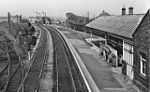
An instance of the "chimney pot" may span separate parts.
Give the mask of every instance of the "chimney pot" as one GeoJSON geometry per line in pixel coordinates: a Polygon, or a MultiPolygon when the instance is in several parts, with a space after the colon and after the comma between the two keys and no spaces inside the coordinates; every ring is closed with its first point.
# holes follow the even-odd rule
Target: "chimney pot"
{"type": "Polygon", "coordinates": [[[133,7],[129,7],[129,15],[133,15],[133,7]]]}
{"type": "Polygon", "coordinates": [[[126,15],[126,8],[124,6],[122,9],[122,15],[126,15]]]}

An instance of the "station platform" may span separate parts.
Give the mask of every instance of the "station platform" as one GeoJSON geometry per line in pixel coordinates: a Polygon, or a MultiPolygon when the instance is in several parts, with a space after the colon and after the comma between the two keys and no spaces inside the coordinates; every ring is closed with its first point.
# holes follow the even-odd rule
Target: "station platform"
{"type": "MultiPolygon", "coordinates": [[[[116,68],[111,66],[107,63],[103,57],[104,56],[99,55],[99,48],[97,46],[93,45],[92,46],[88,44],[83,40],[81,39],[86,37],[88,37],[87,38],[91,36],[85,36],[85,33],[84,33],[77,31],[73,31],[70,29],[64,28],[59,26],[55,26],[55,28],[59,29],[61,33],[65,35],[67,39],[72,45],[78,54],[81,58],[83,63],[88,71],[90,75],[94,81],[100,92],[140,92],[140,90],[134,85],[133,85],[131,81],[127,79],[124,75],[121,74],[121,70],[120,68],[116,68]]],[[[97,36],[93,36],[93,38],[97,38],[97,36]]]]}

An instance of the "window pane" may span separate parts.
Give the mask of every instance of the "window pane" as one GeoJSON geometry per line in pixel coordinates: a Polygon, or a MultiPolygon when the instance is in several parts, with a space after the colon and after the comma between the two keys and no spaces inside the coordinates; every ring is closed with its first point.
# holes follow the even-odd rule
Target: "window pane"
{"type": "Polygon", "coordinates": [[[146,62],[144,61],[142,61],[143,64],[142,71],[145,75],[146,73],[146,62]]]}
{"type": "Polygon", "coordinates": [[[146,63],[147,62],[143,61],[143,73],[146,74],[146,63]]]}

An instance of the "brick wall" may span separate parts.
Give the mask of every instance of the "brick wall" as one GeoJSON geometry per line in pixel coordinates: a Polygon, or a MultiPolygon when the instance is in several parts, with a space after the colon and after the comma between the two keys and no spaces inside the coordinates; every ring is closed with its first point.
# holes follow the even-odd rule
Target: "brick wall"
{"type": "Polygon", "coordinates": [[[150,92],[149,89],[150,91],[150,21],[149,12],[148,10],[147,14],[146,14],[138,28],[134,34],[134,83],[142,90],[144,91],[142,92],[150,92]],[[147,70],[146,68],[146,77],[141,75],[140,70],[140,52],[145,54],[146,56],[146,62],[147,60],[146,66],[147,70]]]}

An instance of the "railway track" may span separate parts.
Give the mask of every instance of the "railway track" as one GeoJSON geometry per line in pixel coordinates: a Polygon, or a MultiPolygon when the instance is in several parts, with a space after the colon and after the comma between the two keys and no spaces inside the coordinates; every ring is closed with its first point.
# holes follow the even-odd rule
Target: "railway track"
{"type": "Polygon", "coordinates": [[[41,39],[42,37],[42,42],[38,43],[40,44],[38,48],[37,49],[37,54],[34,55],[31,61],[33,63],[29,66],[31,67],[26,71],[22,71],[23,67],[21,67],[21,60],[19,56],[15,51],[13,47],[13,45],[9,39],[5,38],[6,44],[7,42],[7,46],[8,52],[9,62],[7,66],[8,67],[4,67],[6,68],[2,70],[0,74],[2,75],[6,73],[8,73],[8,79],[6,83],[6,85],[3,91],[4,92],[34,92],[36,90],[38,90],[38,85],[39,87],[38,83],[42,73],[43,65],[43,64],[47,58],[46,46],[47,46],[46,43],[46,33],[42,33],[41,39]],[[25,77],[23,73],[27,73],[25,75],[25,77]],[[43,61],[42,63],[41,61],[42,61],[43,61]]]}
{"type": "MultiPolygon", "coordinates": [[[[1,55],[0,58],[0,76],[4,74],[5,71],[6,73],[6,69],[8,68],[8,65],[9,57],[7,52],[4,53],[6,54],[1,55]]],[[[3,35],[1,35],[0,34],[1,38],[2,36],[5,42],[3,42],[3,45],[6,47],[4,47],[6,51],[7,49],[7,44],[5,40],[3,35]]]]}
{"type": "Polygon", "coordinates": [[[19,56],[18,56],[13,47],[13,45],[11,41],[7,38],[5,36],[5,40],[7,44],[7,49],[8,53],[7,51],[9,59],[8,64],[8,69],[7,67],[5,71],[9,70],[8,71],[8,79],[6,83],[6,85],[4,91],[7,92],[16,92],[17,89],[15,88],[19,87],[19,85],[21,81],[21,76],[20,78],[21,74],[21,69],[19,56]]]}
{"type": "Polygon", "coordinates": [[[54,57],[53,70],[54,68],[53,73],[53,79],[54,79],[53,81],[54,83],[53,90],[51,91],[56,92],[88,92],[88,91],[83,80],[80,72],[70,51],[63,37],[53,28],[47,26],[46,28],[49,30],[52,36],[54,47],[54,57]]]}
{"type": "MultiPolygon", "coordinates": [[[[54,83],[53,92],[88,92],[81,75],[79,70],[70,51],[63,38],[56,30],[50,27],[46,27],[50,32],[52,35],[54,46],[54,74],[53,79],[54,77],[54,83]]],[[[22,92],[38,92],[40,78],[42,74],[44,64],[46,61],[48,56],[47,47],[47,39],[45,31],[44,30],[46,29],[40,28],[43,30],[41,38],[40,46],[38,49],[38,53],[34,56],[32,61],[33,61],[30,67],[27,71],[25,71],[26,73],[23,79],[22,78],[21,63],[19,62],[21,62],[17,54],[14,53],[16,52],[10,51],[9,52],[9,56],[11,61],[7,69],[9,69],[9,79],[6,85],[5,92],[21,92],[22,88],[25,90],[22,92]]],[[[11,47],[11,43],[9,43],[10,47],[8,45],[8,50],[12,49],[11,47]]]]}
{"type": "MultiPolygon", "coordinates": [[[[1,70],[0,75],[0,92],[4,90],[5,89],[6,81],[8,78],[8,62],[7,65],[4,66],[3,64],[4,68],[1,70]]],[[[6,61],[5,60],[5,62],[6,62],[6,61]]]]}
{"type": "Polygon", "coordinates": [[[18,73],[20,66],[19,58],[13,47],[13,45],[11,41],[11,39],[10,41],[7,37],[3,36],[4,40],[5,38],[6,49],[7,53],[6,51],[7,60],[6,61],[5,59],[5,64],[6,62],[7,61],[7,65],[6,63],[4,67],[0,73],[0,77],[2,78],[2,77],[7,75],[7,80],[2,80],[5,81],[5,85],[3,85],[3,87],[4,88],[0,89],[2,92],[13,92],[14,89],[12,88],[14,87],[18,85],[18,80],[21,79],[17,77],[18,74],[16,73],[15,75],[16,70],[18,73]],[[15,86],[14,85],[13,87],[9,85],[14,83],[13,82],[15,79],[15,86]]]}
{"type": "Polygon", "coordinates": [[[34,59],[29,69],[26,73],[24,79],[22,81],[20,86],[19,87],[17,92],[20,92],[22,85],[24,88],[24,92],[33,92],[38,91],[40,78],[41,76],[44,64],[47,59],[48,55],[47,48],[47,41],[46,32],[44,31],[40,32],[43,34],[41,36],[42,40],[41,38],[40,49],[39,47],[38,52],[34,58],[34,59]]]}
{"type": "Polygon", "coordinates": [[[0,59],[0,91],[3,91],[5,87],[6,83],[6,81],[8,78],[8,57],[9,59],[8,54],[6,51],[7,47],[7,44],[6,43],[3,35],[0,35],[2,38],[3,36],[3,42],[0,43],[3,44],[4,47],[1,47],[1,50],[2,48],[5,53],[1,54],[0,59]]]}

